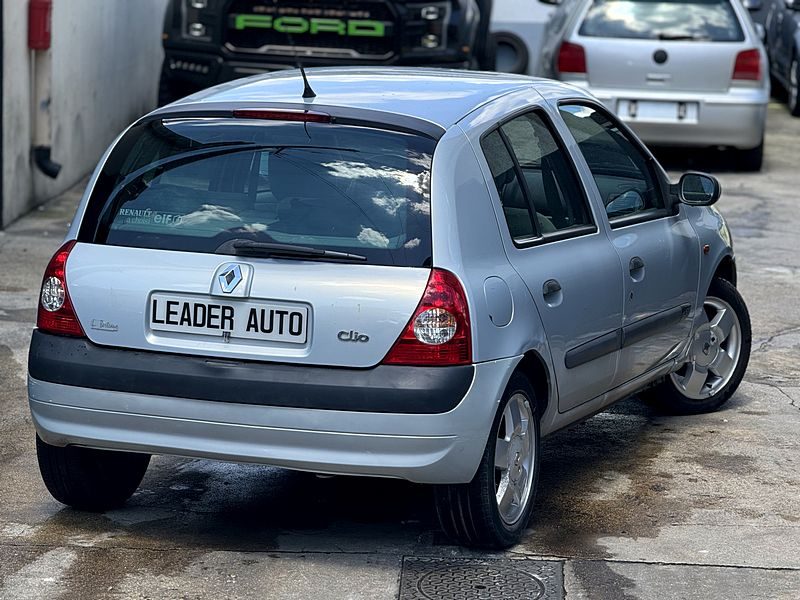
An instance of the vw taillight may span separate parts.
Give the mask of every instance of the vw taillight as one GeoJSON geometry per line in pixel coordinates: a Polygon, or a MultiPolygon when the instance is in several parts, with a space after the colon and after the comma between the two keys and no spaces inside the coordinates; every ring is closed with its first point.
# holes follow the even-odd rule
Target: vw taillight
{"type": "Polygon", "coordinates": [[[738,52],[735,63],[732,78],[733,80],[748,81],[760,81],[762,77],[761,68],[761,57],[758,48],[738,52]]]}
{"type": "Polygon", "coordinates": [[[586,55],[583,46],[565,41],[561,45],[559,49],[557,64],[557,69],[560,74],[564,74],[568,73],[575,74],[587,74],[586,55]]]}

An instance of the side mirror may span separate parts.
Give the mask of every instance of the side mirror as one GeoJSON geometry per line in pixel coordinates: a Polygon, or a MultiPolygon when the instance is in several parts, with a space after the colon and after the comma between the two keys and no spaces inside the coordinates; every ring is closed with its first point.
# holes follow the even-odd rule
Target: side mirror
{"type": "Polygon", "coordinates": [[[681,176],[678,186],[678,194],[680,201],[687,205],[696,206],[709,206],[715,203],[719,198],[721,194],[721,188],[717,179],[711,175],[695,172],[690,172],[681,176]]]}
{"type": "Polygon", "coordinates": [[[752,12],[760,10],[763,6],[763,0],[742,0],[743,7],[752,12]]]}

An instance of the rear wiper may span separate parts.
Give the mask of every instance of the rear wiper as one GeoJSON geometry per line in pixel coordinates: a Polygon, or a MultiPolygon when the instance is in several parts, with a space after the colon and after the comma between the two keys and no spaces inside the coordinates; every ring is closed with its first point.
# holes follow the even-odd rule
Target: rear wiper
{"type": "Polygon", "coordinates": [[[218,254],[227,254],[294,259],[313,258],[335,260],[367,261],[367,257],[362,255],[321,249],[303,246],[246,240],[234,239],[221,244],[214,252],[218,254]]]}
{"type": "Polygon", "coordinates": [[[681,34],[659,33],[657,37],[659,40],[676,41],[706,41],[710,38],[707,37],[687,34],[681,34]]]}

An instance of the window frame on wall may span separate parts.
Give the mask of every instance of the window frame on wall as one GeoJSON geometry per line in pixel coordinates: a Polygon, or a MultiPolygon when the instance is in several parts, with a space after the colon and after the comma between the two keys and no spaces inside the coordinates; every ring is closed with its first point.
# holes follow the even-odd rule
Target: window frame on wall
{"type": "Polygon", "coordinates": [[[546,109],[540,106],[528,106],[507,116],[496,122],[480,135],[480,150],[492,176],[491,187],[497,195],[506,230],[514,246],[519,249],[529,248],[552,242],[561,241],[598,233],[599,229],[595,212],[586,187],[575,162],[575,158],[567,147],[560,133],[546,109]],[[516,153],[502,128],[507,124],[530,113],[539,118],[564,158],[568,176],[572,178],[574,186],[579,192],[580,199],[590,223],[573,226],[552,232],[541,232],[539,226],[534,202],[516,153]],[[514,170],[531,219],[533,235],[515,238],[511,232],[503,207],[502,198],[495,182],[490,163],[484,148],[484,140],[495,132],[500,136],[505,149],[512,161],[514,170]]]}

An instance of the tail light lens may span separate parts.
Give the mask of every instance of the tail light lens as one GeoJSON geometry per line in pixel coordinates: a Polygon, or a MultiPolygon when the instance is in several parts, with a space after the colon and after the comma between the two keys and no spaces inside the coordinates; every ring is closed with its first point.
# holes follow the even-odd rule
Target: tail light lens
{"type": "Polygon", "coordinates": [[[746,81],[760,81],[762,77],[761,68],[761,58],[760,53],[756,48],[739,52],[736,58],[732,79],[746,81]]]}
{"type": "Polygon", "coordinates": [[[330,114],[319,112],[288,109],[281,110],[257,109],[234,109],[233,114],[234,118],[272,120],[282,121],[305,122],[328,123],[332,123],[332,118],[330,114]]]}
{"type": "Polygon", "coordinates": [[[86,336],[74,311],[70,298],[67,285],[65,267],[69,254],[76,242],[72,240],[65,243],[52,257],[45,271],[41,291],[37,317],[37,326],[40,330],[53,334],[83,337],[86,336]]]}
{"type": "Polygon", "coordinates": [[[583,46],[565,41],[561,45],[559,49],[557,64],[557,69],[560,74],[570,73],[577,74],[583,74],[587,73],[586,56],[583,46]]]}
{"type": "Polygon", "coordinates": [[[467,301],[463,288],[457,278],[450,272],[438,269],[433,269],[429,278],[425,292],[415,312],[403,332],[385,358],[383,364],[418,366],[442,366],[470,364],[472,359],[471,344],[471,329],[467,301]]]}

